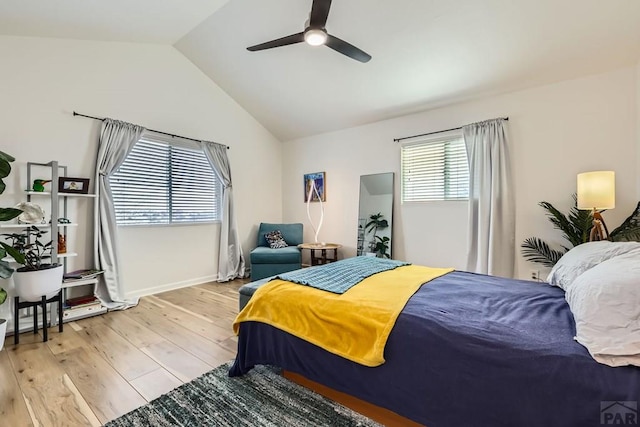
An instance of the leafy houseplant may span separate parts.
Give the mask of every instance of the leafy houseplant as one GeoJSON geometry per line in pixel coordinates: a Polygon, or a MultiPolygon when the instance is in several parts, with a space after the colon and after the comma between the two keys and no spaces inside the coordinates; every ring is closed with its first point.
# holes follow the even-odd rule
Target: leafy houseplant
{"type": "MultiPolygon", "coordinates": [[[[561,230],[565,239],[574,247],[587,242],[593,225],[593,216],[591,210],[578,210],[577,205],[577,196],[573,194],[574,205],[570,210],[568,215],[563,214],[550,203],[543,201],[538,204],[547,211],[548,218],[555,228],[561,230]]],[[[542,264],[548,267],[554,266],[557,262],[571,247],[561,246],[561,249],[553,249],[542,239],[535,237],[526,238],[521,245],[523,257],[529,261],[542,264]]],[[[640,241],[640,202],[631,215],[618,227],[609,234],[609,241],[640,241]]]]}
{"type": "Polygon", "coordinates": [[[371,252],[377,253],[381,257],[389,257],[388,253],[389,243],[390,239],[386,236],[382,238],[377,235],[377,230],[386,228],[390,225],[387,220],[383,218],[384,214],[380,213],[369,215],[369,222],[365,224],[365,229],[368,233],[372,232],[372,239],[369,245],[371,252]]]}
{"type": "Polygon", "coordinates": [[[24,265],[14,272],[14,280],[16,287],[16,293],[23,301],[37,301],[44,296],[49,299],[56,295],[61,288],[62,282],[63,268],[62,264],[54,264],[50,263],[53,242],[43,243],[40,238],[48,232],[41,230],[34,225],[24,229],[22,233],[2,234],[9,240],[14,251],[21,255],[22,259],[16,261],[24,265]]]}
{"type": "MultiPolygon", "coordinates": [[[[5,279],[10,278],[14,270],[11,267],[8,262],[3,260],[7,255],[10,255],[20,263],[24,261],[22,258],[20,253],[5,243],[0,242],[0,278],[5,279]]],[[[11,167],[10,163],[16,159],[0,150],[0,194],[2,194],[6,188],[6,185],[3,180],[5,178],[11,173],[11,167]]],[[[13,208],[0,208],[0,221],[8,221],[17,217],[23,212],[19,209],[13,208]]]]}
{"type": "MultiPolygon", "coordinates": [[[[40,239],[46,232],[32,226],[24,229],[22,233],[2,234],[9,242],[0,242],[0,259],[10,255],[19,264],[24,265],[15,271],[7,261],[0,261],[0,277],[7,278],[13,275],[16,288],[16,293],[22,300],[31,301],[37,301],[44,295],[47,299],[52,297],[60,290],[62,282],[62,265],[44,262],[51,257],[52,242],[42,243],[40,239]]],[[[0,177],[5,178],[11,170],[10,163],[16,159],[0,151],[0,177]]],[[[0,212],[0,220],[5,221],[16,217],[23,211],[13,208],[2,208],[0,212]]],[[[0,194],[7,187],[1,181],[0,194]]]]}
{"type": "MultiPolygon", "coordinates": [[[[5,279],[9,278],[12,274],[13,270],[7,262],[2,260],[7,254],[17,256],[20,261],[20,254],[12,248],[5,244],[0,243],[0,278],[5,279]]],[[[0,194],[2,194],[7,187],[3,180],[11,173],[11,163],[16,159],[0,150],[0,194]]],[[[23,211],[13,208],[0,208],[0,221],[7,221],[15,218],[23,211]]],[[[7,323],[6,319],[0,319],[0,350],[2,350],[7,323]]],[[[6,290],[0,287],[0,306],[6,301],[7,295],[6,290]]]]}
{"type": "Polygon", "coordinates": [[[57,264],[45,263],[51,257],[52,241],[44,243],[40,240],[47,231],[43,231],[34,225],[24,229],[22,233],[2,234],[11,241],[10,246],[21,255],[20,260],[15,259],[18,263],[23,264],[23,267],[18,268],[18,272],[33,271],[57,267],[57,264]]]}
{"type": "Polygon", "coordinates": [[[390,258],[388,252],[390,240],[389,237],[385,236],[383,237],[375,236],[376,240],[374,250],[380,257],[385,258],[390,258]]]}

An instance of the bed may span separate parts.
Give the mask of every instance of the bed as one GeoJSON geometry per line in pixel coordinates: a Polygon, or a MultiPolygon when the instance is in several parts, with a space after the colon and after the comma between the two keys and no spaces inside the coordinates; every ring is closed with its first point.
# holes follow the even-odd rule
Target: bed
{"type": "Polygon", "coordinates": [[[612,402],[637,402],[640,398],[640,368],[632,366],[612,367],[597,363],[585,348],[574,340],[575,323],[562,289],[544,283],[507,279],[465,272],[454,271],[427,282],[408,300],[389,335],[384,352],[385,363],[376,367],[368,367],[345,359],[266,323],[248,321],[239,324],[238,356],[230,372],[231,377],[242,375],[258,364],[275,365],[335,390],[363,400],[429,427],[498,426],[597,426],[612,402]]]}

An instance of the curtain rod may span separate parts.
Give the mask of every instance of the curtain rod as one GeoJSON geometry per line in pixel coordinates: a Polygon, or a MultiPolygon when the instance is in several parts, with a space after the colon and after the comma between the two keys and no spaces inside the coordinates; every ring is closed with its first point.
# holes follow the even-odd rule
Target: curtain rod
{"type": "MultiPolygon", "coordinates": [[[[184,139],[199,142],[204,142],[204,141],[192,138],[168,133],[156,130],[150,129],[146,129],[149,131],[165,135],[184,139]]],[[[73,111],[73,116],[79,116],[96,120],[103,121],[106,119],[87,115],[79,113],[73,111]]],[[[225,145],[228,150],[230,147],[225,145]]]]}
{"type": "MultiPolygon", "coordinates": [[[[463,129],[461,128],[465,126],[461,126],[459,127],[437,131],[426,133],[409,136],[398,138],[394,138],[394,142],[398,142],[407,139],[418,137],[431,135],[441,133],[463,129]]],[[[501,119],[508,121],[510,117],[502,117],[501,119]]]]}

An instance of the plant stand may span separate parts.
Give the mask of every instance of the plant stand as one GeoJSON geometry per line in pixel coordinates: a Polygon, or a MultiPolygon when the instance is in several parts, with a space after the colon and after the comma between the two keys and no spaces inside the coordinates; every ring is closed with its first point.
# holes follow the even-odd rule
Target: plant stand
{"type": "Polygon", "coordinates": [[[34,328],[33,333],[37,335],[38,329],[38,306],[42,307],[43,335],[43,343],[48,341],[47,306],[47,304],[53,302],[58,302],[58,328],[60,333],[63,332],[63,318],[62,295],[62,289],[56,295],[48,299],[43,295],[40,301],[20,301],[18,296],[14,297],[14,316],[15,322],[14,331],[14,345],[19,344],[19,310],[25,308],[34,307],[34,328]]]}
{"type": "Polygon", "coordinates": [[[0,319],[0,351],[3,349],[6,336],[6,332],[7,326],[8,323],[6,319],[0,319]]]}

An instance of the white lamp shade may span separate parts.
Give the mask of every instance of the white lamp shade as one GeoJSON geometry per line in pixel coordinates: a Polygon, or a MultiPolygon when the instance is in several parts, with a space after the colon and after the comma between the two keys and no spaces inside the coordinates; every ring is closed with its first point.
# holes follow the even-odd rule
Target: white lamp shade
{"type": "Polygon", "coordinates": [[[598,210],[615,208],[615,171],[595,171],[591,172],[581,173],[577,175],[577,205],[578,209],[596,209],[598,210]]]}

